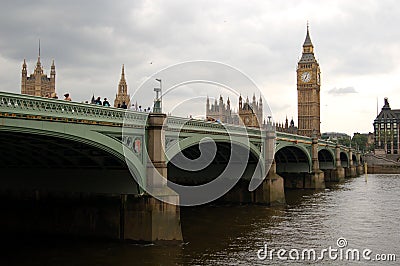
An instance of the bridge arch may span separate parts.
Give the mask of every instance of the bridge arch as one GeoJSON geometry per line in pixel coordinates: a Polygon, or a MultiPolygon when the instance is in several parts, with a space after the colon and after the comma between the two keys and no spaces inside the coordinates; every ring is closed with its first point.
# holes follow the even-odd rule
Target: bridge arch
{"type": "Polygon", "coordinates": [[[167,147],[166,152],[166,156],[167,162],[172,158],[182,151],[188,148],[199,144],[202,139],[206,137],[212,140],[217,143],[230,143],[241,146],[244,148],[249,149],[253,155],[254,155],[258,158],[262,158],[262,155],[259,147],[250,142],[247,138],[237,138],[229,139],[229,136],[207,135],[208,136],[201,135],[199,136],[194,136],[186,138],[174,143],[171,147],[167,147]]]}
{"type": "Polygon", "coordinates": [[[353,165],[356,166],[360,165],[359,164],[356,156],[353,152],[352,157],[353,165]]]}
{"type": "Polygon", "coordinates": [[[284,173],[282,172],[293,173],[305,172],[307,173],[311,172],[312,168],[312,162],[311,157],[307,149],[301,146],[297,145],[288,145],[286,146],[278,147],[276,151],[275,150],[275,155],[276,169],[278,173],[284,173]]]}
{"type": "MultiPolygon", "coordinates": [[[[142,170],[136,165],[142,165],[132,157],[127,160],[124,155],[121,142],[97,132],[86,132],[80,136],[78,133],[75,135],[62,132],[42,130],[30,128],[23,130],[19,128],[2,127],[0,131],[0,141],[2,149],[0,160],[0,167],[8,173],[2,178],[11,179],[4,183],[11,185],[10,189],[25,190],[46,190],[66,192],[83,192],[106,193],[122,192],[128,194],[140,194],[140,188],[131,175],[129,169],[138,177],[142,178],[141,174],[142,170]],[[12,142],[1,141],[8,139],[16,140],[12,142]],[[33,171],[35,179],[29,178],[33,171]]],[[[76,132],[83,133],[78,130],[76,132]]]]}
{"type": "MultiPolygon", "coordinates": [[[[196,168],[198,164],[202,166],[202,162],[195,162],[201,155],[199,143],[199,138],[195,137],[191,137],[174,144],[166,153],[167,157],[168,179],[174,181],[179,184],[192,185],[205,184],[217,178],[224,170],[227,165],[231,162],[239,164],[244,162],[238,162],[247,157],[248,164],[241,178],[249,181],[253,175],[262,176],[265,172],[265,164],[260,156],[261,154],[258,148],[252,144],[247,145],[243,142],[231,140],[231,142],[220,138],[212,138],[215,143],[217,150],[215,155],[209,163],[197,171],[193,171],[181,169],[174,164],[174,160],[179,156],[183,155],[187,159],[190,166],[196,168]],[[234,151],[237,154],[232,154],[232,149],[231,145],[235,146],[234,151]],[[248,153],[249,156],[243,155],[244,153],[248,153]]],[[[205,152],[207,153],[207,147],[205,152]]]]}
{"type": "Polygon", "coordinates": [[[342,151],[340,153],[341,166],[345,168],[348,168],[350,164],[349,162],[349,158],[347,153],[342,151]]]}
{"type": "Polygon", "coordinates": [[[319,168],[322,170],[334,169],[335,167],[335,156],[332,150],[324,148],[323,148],[318,151],[318,154],[319,168]]]}

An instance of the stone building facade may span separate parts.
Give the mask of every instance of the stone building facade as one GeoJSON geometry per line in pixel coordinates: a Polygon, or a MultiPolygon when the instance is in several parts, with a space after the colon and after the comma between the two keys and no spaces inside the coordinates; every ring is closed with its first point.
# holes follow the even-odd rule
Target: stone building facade
{"type": "Polygon", "coordinates": [[[27,66],[25,58],[22,66],[21,85],[21,94],[25,94],[29,95],[45,97],[50,97],[55,94],[55,82],[56,74],[54,60],[52,62],[50,76],[47,76],[44,72],[40,59],[40,52],[38,58],[34,72],[28,77],[27,70],[27,66]]]}
{"type": "Polygon", "coordinates": [[[289,122],[287,116],[285,122],[286,123],[278,123],[274,124],[276,131],[281,132],[292,134],[297,134],[298,132],[298,128],[296,127],[293,119],[292,118],[289,125],[289,122]]]}
{"type": "Polygon", "coordinates": [[[219,121],[223,123],[232,124],[239,124],[237,113],[233,112],[231,108],[229,96],[226,103],[227,104],[225,104],[222,96],[221,95],[218,102],[216,97],[214,103],[210,104],[210,100],[208,96],[207,98],[206,107],[206,119],[212,121],[219,121]]]}
{"type": "Polygon", "coordinates": [[[226,104],[225,104],[222,96],[221,95],[218,102],[216,98],[213,104],[210,104],[210,100],[207,96],[206,111],[206,119],[210,121],[218,121],[222,123],[233,124],[239,125],[241,120],[246,126],[253,127],[258,127],[263,124],[263,105],[261,95],[259,101],[257,101],[255,95],[253,95],[253,100],[251,104],[248,97],[244,103],[242,96],[239,96],[239,105],[238,112],[232,111],[230,99],[228,97],[226,104]]]}
{"type": "Polygon", "coordinates": [[[239,116],[241,120],[244,124],[245,125],[249,127],[261,127],[263,124],[263,105],[261,95],[259,101],[256,101],[256,98],[254,94],[253,96],[253,100],[251,104],[250,103],[248,97],[247,97],[245,102],[243,102],[243,100],[241,96],[239,98],[239,116]]]}
{"type": "Polygon", "coordinates": [[[374,127],[374,148],[375,154],[382,155],[395,154],[399,154],[400,140],[399,132],[400,122],[400,109],[391,109],[389,103],[388,98],[384,98],[384,105],[374,121],[373,125],[374,127]]]}

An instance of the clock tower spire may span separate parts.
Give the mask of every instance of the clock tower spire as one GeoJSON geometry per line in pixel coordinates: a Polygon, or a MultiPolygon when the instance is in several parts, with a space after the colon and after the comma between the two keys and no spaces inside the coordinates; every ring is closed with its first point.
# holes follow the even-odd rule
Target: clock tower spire
{"type": "Polygon", "coordinates": [[[319,65],[314,55],[314,47],[311,41],[308,23],[307,24],[307,28],[306,37],[303,46],[302,56],[297,67],[297,81],[298,103],[298,134],[311,137],[315,133],[319,137],[321,136],[320,129],[320,70],[319,65]]]}

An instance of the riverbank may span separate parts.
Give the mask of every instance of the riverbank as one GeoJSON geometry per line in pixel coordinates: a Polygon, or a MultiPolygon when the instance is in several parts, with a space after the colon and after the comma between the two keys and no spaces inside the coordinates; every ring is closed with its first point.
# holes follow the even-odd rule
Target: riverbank
{"type": "Polygon", "coordinates": [[[368,174],[400,174],[400,166],[396,165],[368,165],[368,170],[367,168],[368,174]]]}
{"type": "Polygon", "coordinates": [[[367,163],[368,169],[367,168],[368,173],[373,174],[400,174],[400,162],[399,162],[393,158],[387,157],[389,156],[371,154],[367,154],[366,156],[365,154],[365,162],[367,163]]]}

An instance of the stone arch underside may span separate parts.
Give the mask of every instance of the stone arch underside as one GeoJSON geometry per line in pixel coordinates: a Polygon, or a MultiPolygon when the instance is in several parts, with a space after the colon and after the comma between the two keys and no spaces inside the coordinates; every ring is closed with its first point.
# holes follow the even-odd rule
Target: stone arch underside
{"type": "Polygon", "coordinates": [[[329,150],[325,149],[320,149],[322,150],[318,151],[318,156],[319,166],[320,170],[330,170],[335,169],[335,165],[334,158],[332,154],[329,150]]]}
{"type": "Polygon", "coordinates": [[[139,195],[139,189],[137,184],[128,169],[125,162],[103,149],[78,140],[64,139],[60,137],[42,135],[38,134],[24,133],[0,131],[0,145],[2,149],[0,156],[0,168],[2,172],[1,179],[3,190],[31,191],[36,190],[53,192],[67,192],[131,194],[139,195]]]}
{"type": "Polygon", "coordinates": [[[311,170],[311,163],[310,158],[306,152],[302,149],[298,147],[294,146],[287,146],[278,150],[275,154],[276,170],[278,175],[282,176],[284,179],[284,184],[285,188],[305,188],[308,176],[311,170]]]}
{"type": "MultiPolygon", "coordinates": [[[[168,171],[168,180],[185,185],[198,185],[207,183],[219,177],[229,164],[236,165],[242,165],[248,163],[243,173],[239,178],[247,179],[248,180],[252,177],[256,170],[256,166],[259,159],[254,153],[247,148],[237,144],[233,144],[226,142],[216,142],[216,152],[214,156],[212,145],[208,149],[207,144],[202,150],[206,155],[203,161],[195,161],[202,156],[199,144],[193,145],[182,150],[181,154],[176,155],[167,163],[168,171]],[[180,161],[176,161],[182,155],[189,160],[182,164],[180,161]],[[207,166],[206,162],[210,162],[207,166]]],[[[238,176],[232,176],[232,178],[238,178],[238,176]]]]}
{"type": "Polygon", "coordinates": [[[344,152],[340,152],[341,167],[342,166],[344,168],[348,168],[349,166],[349,160],[348,155],[344,152]]]}
{"type": "Polygon", "coordinates": [[[352,158],[353,164],[354,166],[358,166],[359,164],[357,160],[357,158],[355,154],[352,154],[352,158]]]}
{"type": "Polygon", "coordinates": [[[251,202],[251,194],[248,190],[249,181],[254,176],[260,177],[263,172],[260,166],[258,156],[247,147],[236,143],[220,142],[215,142],[216,146],[216,153],[212,152],[213,148],[206,145],[201,149],[199,144],[192,145],[182,150],[183,151],[171,158],[167,165],[168,171],[168,186],[178,192],[182,198],[192,196],[178,189],[175,184],[187,186],[201,186],[217,180],[221,182],[226,182],[232,185],[231,189],[226,192],[219,200],[233,202],[251,202]],[[183,165],[180,160],[176,161],[182,156],[188,159],[183,165]],[[209,163],[204,167],[204,161],[195,161],[203,157],[209,163]],[[202,157],[205,153],[209,156],[202,157]]]}
{"type": "Polygon", "coordinates": [[[275,153],[275,158],[277,173],[291,173],[310,172],[311,168],[311,163],[309,158],[305,152],[301,149],[297,147],[293,146],[288,146],[280,149],[275,153]]]}

